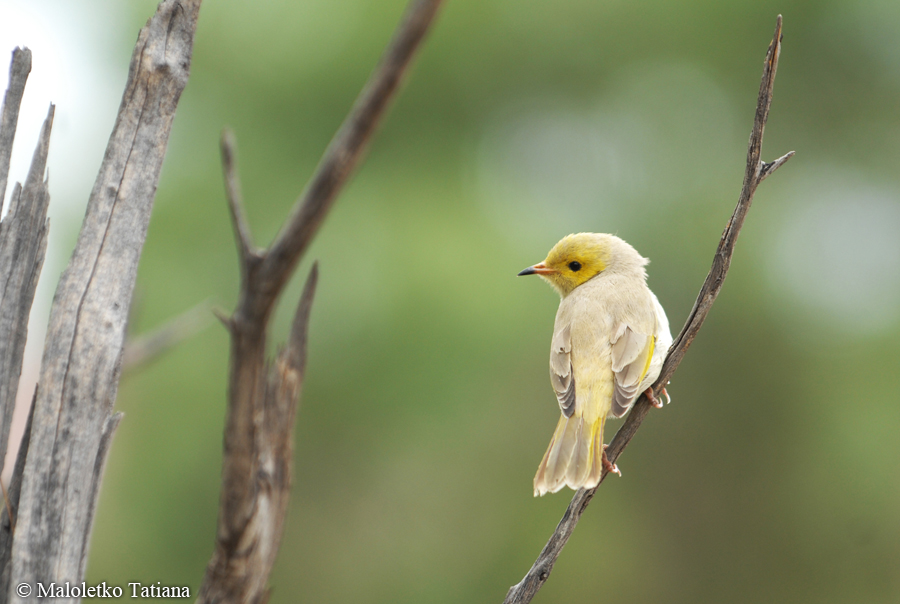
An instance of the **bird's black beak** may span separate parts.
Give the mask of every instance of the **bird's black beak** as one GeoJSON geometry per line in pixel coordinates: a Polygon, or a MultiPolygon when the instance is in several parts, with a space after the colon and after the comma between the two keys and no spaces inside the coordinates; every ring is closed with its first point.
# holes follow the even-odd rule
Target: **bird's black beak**
{"type": "Polygon", "coordinates": [[[553,274],[557,272],[555,269],[549,268],[542,262],[527,268],[519,272],[517,276],[522,276],[536,274],[540,275],[553,274]]]}

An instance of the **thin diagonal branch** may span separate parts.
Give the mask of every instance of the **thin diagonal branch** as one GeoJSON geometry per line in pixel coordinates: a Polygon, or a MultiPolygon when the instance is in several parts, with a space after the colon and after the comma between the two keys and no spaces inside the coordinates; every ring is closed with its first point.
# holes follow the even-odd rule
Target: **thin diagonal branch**
{"type": "Polygon", "coordinates": [[[314,237],[332,204],[362,157],[372,136],[399,88],[441,5],[443,0],[413,0],[408,7],[391,41],[340,128],[328,146],[312,178],[295,205],[291,215],[271,246],[261,268],[261,280],[266,289],[259,298],[258,312],[266,314],[291,274],[295,265],[314,237]]]}
{"type": "MultiPolygon", "coordinates": [[[[703,323],[721,288],[729,268],[737,238],[751,204],[754,193],[760,182],[788,160],[794,153],[789,153],[770,164],[763,163],[760,158],[764,130],[770,108],[782,37],[782,16],[778,15],[775,32],[766,56],[753,127],[750,138],[744,182],[737,205],[717,248],[711,269],[682,330],[671,346],[659,377],[653,386],[653,393],[658,395],[674,373],[703,323]]],[[[510,589],[503,604],[523,604],[529,602],[548,579],[556,560],[590,501],[597,492],[597,488],[577,491],[558,525],[532,567],[521,581],[510,589]]],[[[607,449],[607,455],[614,464],[633,437],[652,405],[643,394],[607,449]]],[[[608,473],[604,468],[600,484],[608,473]]]]}
{"type": "Polygon", "coordinates": [[[210,302],[205,300],[169,320],[149,333],[132,338],[126,340],[122,357],[122,372],[132,371],[152,361],[178,344],[196,334],[207,326],[212,318],[210,311],[210,302]]]}
{"type": "Polygon", "coordinates": [[[227,195],[241,262],[241,285],[238,305],[231,317],[220,317],[230,332],[231,342],[228,401],[216,549],[209,564],[198,602],[263,602],[267,596],[266,583],[278,548],[287,501],[291,465],[289,440],[303,376],[307,324],[317,271],[312,273],[298,310],[287,348],[271,366],[265,359],[267,326],[273,307],[337,196],[357,166],[377,126],[397,91],[443,0],[412,0],[377,66],[323,156],[317,168],[276,239],[268,249],[253,249],[240,198],[233,136],[226,132],[221,140],[227,195]]]}

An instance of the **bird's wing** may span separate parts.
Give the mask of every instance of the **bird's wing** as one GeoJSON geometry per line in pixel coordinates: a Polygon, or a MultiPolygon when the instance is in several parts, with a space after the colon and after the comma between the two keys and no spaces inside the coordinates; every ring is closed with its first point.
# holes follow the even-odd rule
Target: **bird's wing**
{"type": "Polygon", "coordinates": [[[551,383],[555,392],[562,412],[565,417],[571,417],[575,410],[575,383],[571,359],[571,324],[568,323],[555,331],[551,344],[550,365],[550,371],[551,383]]]}
{"type": "Polygon", "coordinates": [[[640,392],[639,387],[650,366],[654,351],[656,337],[636,331],[629,325],[621,323],[616,330],[611,341],[612,368],[615,378],[615,386],[610,416],[621,417],[630,409],[640,392]]]}
{"type": "Polygon", "coordinates": [[[656,381],[660,374],[663,364],[673,340],[666,315],[656,296],[651,292],[652,299],[654,304],[657,328],[656,329],[656,339],[654,345],[654,349],[648,371],[642,380],[639,390],[643,391],[651,386],[656,381]]]}

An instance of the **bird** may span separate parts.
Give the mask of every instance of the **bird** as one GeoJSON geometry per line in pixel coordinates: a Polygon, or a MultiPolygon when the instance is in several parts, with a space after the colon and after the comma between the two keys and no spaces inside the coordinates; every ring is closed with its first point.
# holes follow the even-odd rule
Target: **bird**
{"type": "MultiPolygon", "coordinates": [[[[561,299],[554,324],[550,356],[550,380],[559,404],[561,416],[534,479],[534,496],[557,492],[564,487],[591,489],[599,484],[603,468],[621,475],[617,467],[609,462],[603,442],[605,419],[622,417],[645,390],[653,406],[662,407],[650,388],[659,375],[672,338],[667,317],[656,296],[646,284],[646,260],[629,244],[615,235],[599,233],[575,233],[562,238],[550,251],[544,261],[522,270],[518,275],[538,275],[557,291],[561,299]]],[[[660,391],[668,401],[668,392],[660,391]]]]}

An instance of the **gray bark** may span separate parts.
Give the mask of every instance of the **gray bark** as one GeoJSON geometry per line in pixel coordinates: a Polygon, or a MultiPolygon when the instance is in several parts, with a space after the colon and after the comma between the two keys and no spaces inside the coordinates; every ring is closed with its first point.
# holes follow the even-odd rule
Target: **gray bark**
{"type": "Polygon", "coordinates": [[[21,485],[28,448],[31,429],[33,423],[34,403],[34,398],[31,404],[25,429],[16,460],[13,473],[7,493],[8,497],[7,504],[0,511],[0,599],[4,602],[8,601],[10,585],[11,566],[11,551],[21,485]]]}
{"type": "Polygon", "coordinates": [[[31,70],[31,51],[26,48],[17,48],[13,51],[10,69],[10,75],[8,88],[4,98],[2,113],[0,120],[0,209],[2,209],[7,184],[12,148],[17,126],[17,120],[27,78],[31,70]]]}
{"type": "MultiPolygon", "coordinates": [[[[4,274],[8,277],[0,288],[0,375],[4,376],[0,388],[0,410],[3,414],[0,426],[0,455],[5,456],[23,358],[29,317],[35,291],[46,250],[49,222],[46,217],[49,201],[47,183],[43,178],[49,146],[50,133],[54,111],[52,106],[44,124],[25,187],[17,183],[12,194],[9,214],[0,226],[0,283],[4,274]]],[[[17,460],[3,513],[3,521],[0,525],[0,601],[5,602],[8,586],[15,510],[18,505],[23,465],[17,460]]]]}
{"type": "MultiPolygon", "coordinates": [[[[47,245],[49,193],[44,179],[54,110],[52,105],[43,126],[24,187],[17,183],[10,197],[9,211],[0,224],[0,472],[3,468],[22,365],[30,312],[47,245]]],[[[10,69],[10,84],[5,96],[0,123],[0,207],[6,187],[19,110],[31,64],[30,50],[16,48],[13,53],[10,69]]],[[[15,512],[18,502],[24,458],[19,455],[9,489],[4,493],[5,502],[0,515],[0,601],[6,602],[11,568],[11,551],[15,512]]],[[[27,447],[27,436],[23,450],[27,447]]]]}
{"type": "MultiPolygon", "coordinates": [[[[131,61],[129,77],[116,121],[90,200],[75,250],[56,290],[47,333],[13,539],[11,583],[78,583],[83,579],[89,539],[104,462],[119,415],[112,413],[121,368],[120,360],[135,277],[171,127],[180,96],[187,82],[200,0],[165,0],[140,33],[131,61]]],[[[9,595],[14,602],[37,601],[36,592],[24,599],[12,590],[9,595]]]]}
{"type": "MultiPolygon", "coordinates": [[[[51,106],[42,130],[25,185],[17,184],[10,197],[9,211],[0,224],[0,472],[2,472],[23,358],[29,316],[47,245],[49,195],[44,177],[54,110],[51,106]]],[[[10,158],[16,129],[19,109],[27,77],[31,67],[31,52],[27,49],[15,49],[10,69],[10,85],[5,97],[0,124],[0,207],[7,182],[10,158]]]]}

